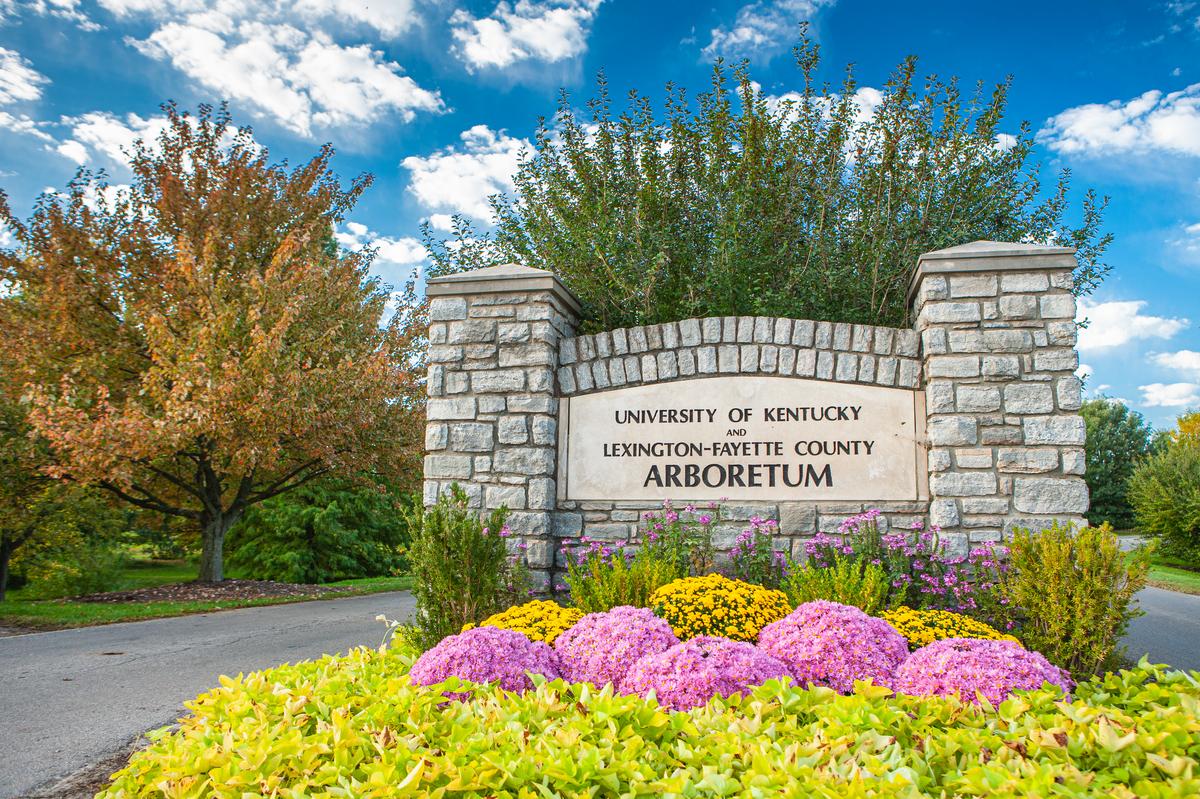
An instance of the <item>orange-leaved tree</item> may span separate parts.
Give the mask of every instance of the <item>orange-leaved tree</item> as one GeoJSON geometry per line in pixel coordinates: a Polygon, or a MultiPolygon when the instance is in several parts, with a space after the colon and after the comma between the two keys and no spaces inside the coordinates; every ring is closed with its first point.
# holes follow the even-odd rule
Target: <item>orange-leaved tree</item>
{"type": "Polygon", "coordinates": [[[412,302],[388,316],[389,290],[368,274],[373,251],[346,252],[335,245],[332,232],[371,181],[362,175],[344,188],[329,168],[330,146],[296,169],[272,161],[247,128],[233,130],[227,111],[203,106],[195,117],[167,104],[168,125],[155,143],[137,142],[130,153],[131,185],[114,189],[83,170],[62,193],[43,194],[28,221],[17,220],[0,192],[0,216],[18,241],[13,251],[0,251],[0,275],[19,302],[4,302],[0,324],[6,343],[3,359],[23,380],[29,422],[53,449],[52,476],[100,487],[140,508],[193,520],[202,535],[201,581],[221,581],[223,536],[248,507],[330,473],[382,472],[402,479],[416,475],[421,408],[417,375],[421,308],[412,302]]]}

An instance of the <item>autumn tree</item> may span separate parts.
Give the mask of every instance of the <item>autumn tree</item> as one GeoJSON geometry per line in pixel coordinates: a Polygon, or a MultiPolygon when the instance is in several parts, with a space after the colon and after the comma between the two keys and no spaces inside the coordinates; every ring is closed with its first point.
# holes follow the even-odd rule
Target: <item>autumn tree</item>
{"type": "Polygon", "coordinates": [[[557,273],[585,305],[585,328],[600,330],[701,316],[768,315],[900,326],[906,322],[908,285],[919,254],[979,239],[1041,242],[1078,247],[1075,288],[1088,293],[1109,271],[1102,257],[1111,237],[1101,227],[1105,200],[1085,191],[1076,212],[1070,212],[1070,176],[1065,170],[1047,179],[1034,159],[1034,135],[1028,124],[1005,121],[1010,81],[962,89],[956,79],[920,78],[916,58],[906,59],[879,89],[861,87],[850,69],[839,86],[820,82],[818,46],[804,40],[797,49],[795,90],[772,96],[757,84],[746,65],[715,64],[710,88],[694,98],[670,83],[661,103],[632,90],[623,105],[611,95],[604,75],[586,107],[564,93],[554,118],[542,121],[514,177],[514,190],[492,198],[493,230],[483,229],[459,216],[448,239],[427,225],[424,232],[437,275],[515,261],[557,273]]]}
{"type": "Polygon", "coordinates": [[[0,320],[10,359],[25,386],[29,422],[53,449],[52,476],[102,488],[135,507],[192,520],[202,539],[200,580],[221,581],[223,537],[248,507],[332,473],[376,472],[413,480],[420,410],[416,380],[420,308],[411,303],[387,317],[391,292],[369,275],[372,251],[346,252],[333,245],[332,232],[371,182],[365,175],[344,187],[330,169],[330,146],[299,167],[273,162],[247,128],[234,130],[227,112],[203,106],[195,117],[166,105],[168,125],[155,143],[137,142],[130,153],[131,185],[111,188],[101,178],[82,171],[62,193],[44,193],[27,222],[17,219],[0,193],[0,215],[18,241],[14,250],[0,253],[1,275],[21,302],[7,304],[0,320]]]}

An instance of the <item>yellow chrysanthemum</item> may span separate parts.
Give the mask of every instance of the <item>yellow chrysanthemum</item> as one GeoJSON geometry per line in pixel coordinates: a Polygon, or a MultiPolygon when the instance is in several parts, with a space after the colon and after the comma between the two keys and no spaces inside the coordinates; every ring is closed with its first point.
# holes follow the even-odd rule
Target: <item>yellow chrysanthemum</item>
{"type": "Polygon", "coordinates": [[[882,612],[881,617],[895,628],[908,642],[910,648],[914,650],[939,640],[950,638],[971,638],[991,640],[1008,640],[1020,643],[1016,637],[1001,632],[984,623],[969,617],[949,611],[932,609],[922,610],[902,606],[893,610],[882,612]]]}
{"type": "Polygon", "coordinates": [[[787,615],[791,610],[785,595],[779,591],[714,574],[678,579],[659,588],[651,596],[649,602],[655,613],[668,622],[681,641],[703,635],[715,635],[748,642],[755,642],[762,627],[787,615]]]}
{"type": "MultiPolygon", "coordinates": [[[[533,641],[541,641],[551,645],[564,632],[580,620],[584,614],[579,609],[562,606],[554,602],[545,600],[535,600],[524,604],[511,607],[480,622],[479,626],[489,626],[521,632],[533,641]]],[[[476,625],[468,624],[463,627],[464,632],[476,625]]]]}

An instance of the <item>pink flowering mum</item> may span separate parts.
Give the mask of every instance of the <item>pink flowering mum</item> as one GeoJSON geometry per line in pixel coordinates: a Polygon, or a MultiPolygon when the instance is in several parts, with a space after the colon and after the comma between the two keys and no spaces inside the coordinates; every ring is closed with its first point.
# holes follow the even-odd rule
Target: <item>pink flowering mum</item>
{"type": "Polygon", "coordinates": [[[841,693],[851,693],[855,680],[872,679],[876,685],[891,686],[896,669],[908,656],[906,641],[884,620],[871,617],[858,608],[822,600],[801,604],[789,615],[764,627],[759,637],[758,645],[761,650],[785,663],[799,684],[827,686],[841,693]]]}
{"type": "MultiPolygon", "coordinates": [[[[452,677],[479,683],[496,683],[505,690],[523,691],[533,687],[528,673],[542,674],[549,679],[557,679],[560,675],[558,659],[554,651],[545,643],[532,641],[520,632],[485,626],[447,637],[418,658],[410,670],[410,679],[416,685],[434,685],[452,677]]],[[[465,698],[465,693],[447,694],[453,698],[465,698]]]]}
{"type": "Polygon", "coordinates": [[[745,694],[748,690],[769,680],[788,676],[788,669],[783,663],[749,644],[715,636],[700,636],[674,646],[661,653],[644,656],[632,666],[621,683],[622,692],[645,696],[652,690],[662,705],[678,710],[703,706],[716,695],[729,696],[736,693],[745,694]]]}
{"type": "Polygon", "coordinates": [[[648,609],[629,606],[618,606],[606,612],[588,614],[556,639],[554,646],[560,661],[562,677],[572,682],[588,682],[598,687],[610,683],[618,687],[632,665],[642,657],[663,652],[680,642],[669,624],[656,616],[648,609]]]}
{"type": "Polygon", "coordinates": [[[894,686],[897,691],[912,695],[959,695],[964,701],[978,702],[977,692],[994,705],[999,704],[1016,689],[1031,690],[1041,688],[1045,682],[1059,687],[1068,694],[1073,684],[1065,671],[1049,663],[1043,655],[1027,650],[1013,641],[951,638],[937,641],[915,651],[897,671],[894,686]]]}

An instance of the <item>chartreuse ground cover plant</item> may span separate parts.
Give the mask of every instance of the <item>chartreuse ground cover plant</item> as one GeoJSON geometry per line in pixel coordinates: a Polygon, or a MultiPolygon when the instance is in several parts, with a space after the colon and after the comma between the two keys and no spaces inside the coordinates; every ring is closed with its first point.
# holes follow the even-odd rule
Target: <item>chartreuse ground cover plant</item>
{"type": "Polygon", "coordinates": [[[846,696],[825,688],[800,689],[780,680],[685,711],[670,711],[655,700],[535,677],[525,693],[449,681],[442,690],[474,689],[466,701],[448,701],[441,691],[415,685],[408,675],[413,653],[395,647],[383,652],[366,649],[232,678],[191,702],[177,729],[164,729],[120,771],[99,799],[142,797],[363,797],[735,796],[740,797],[1101,797],[1172,799],[1200,794],[1200,676],[1146,664],[1076,685],[1069,700],[1057,686],[1018,692],[998,704],[960,701],[957,697],[896,695],[884,687],[860,683],[846,696]]]}

